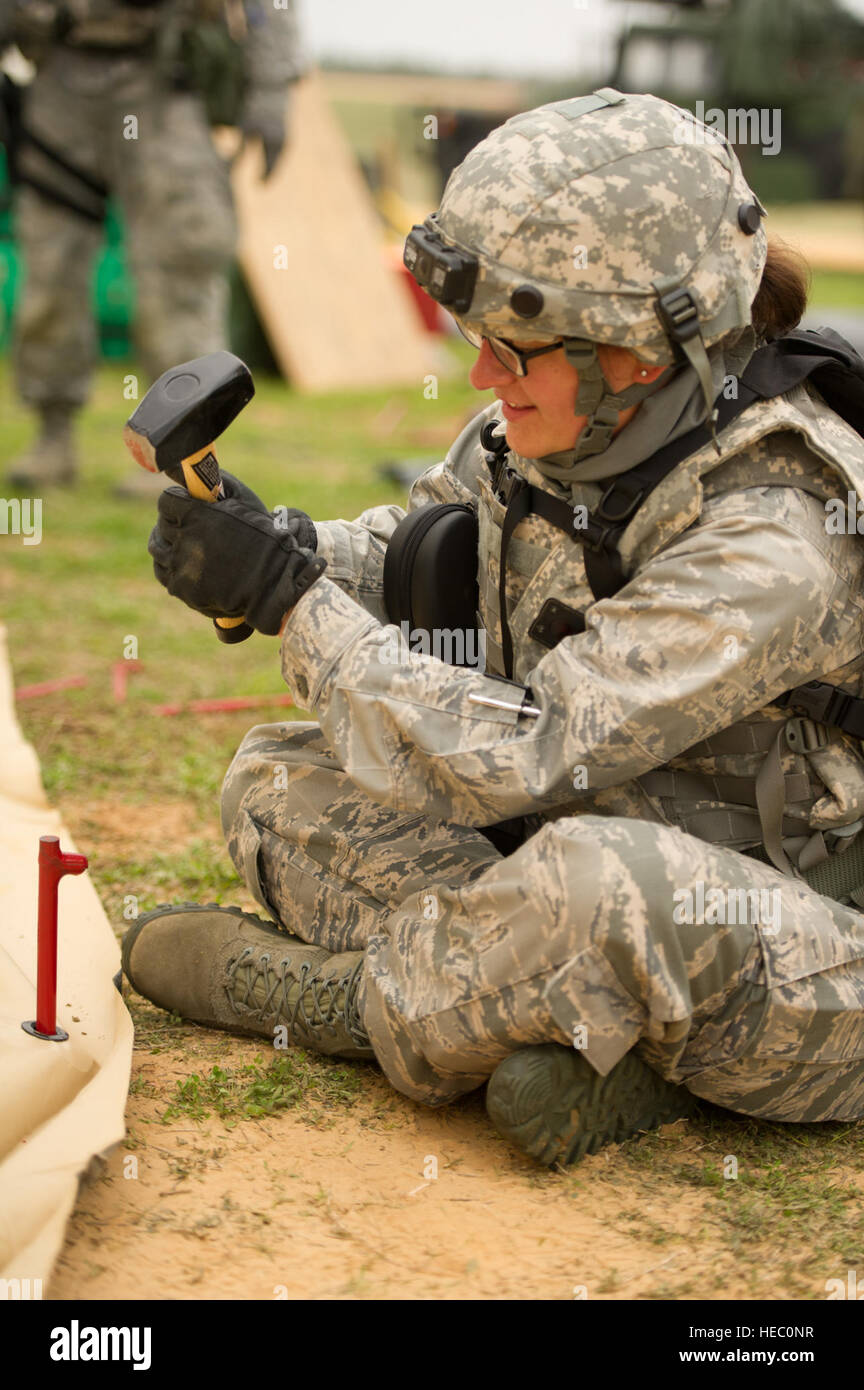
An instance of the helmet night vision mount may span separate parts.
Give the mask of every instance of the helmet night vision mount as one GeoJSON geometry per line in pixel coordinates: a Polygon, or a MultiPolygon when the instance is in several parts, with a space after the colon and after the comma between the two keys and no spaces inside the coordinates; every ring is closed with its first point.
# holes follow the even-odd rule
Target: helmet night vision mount
{"type": "Polygon", "coordinates": [[[404,264],[416,281],[428,294],[445,308],[464,313],[470,307],[477,278],[479,263],[477,256],[447,245],[438,233],[422,225],[414,225],[406,241],[403,256],[404,264]]]}

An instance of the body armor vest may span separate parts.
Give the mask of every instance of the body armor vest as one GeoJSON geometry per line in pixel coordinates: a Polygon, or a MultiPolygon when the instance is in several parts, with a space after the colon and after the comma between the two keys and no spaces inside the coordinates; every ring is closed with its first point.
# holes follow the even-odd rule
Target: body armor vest
{"type": "MultiPolygon", "coordinates": [[[[839,343],[838,371],[830,379],[795,367],[784,377],[769,349],[757,354],[739,382],[740,395],[721,405],[720,433],[715,443],[705,430],[693,432],[607,484],[550,483],[531,460],[508,460],[505,442],[495,440],[496,420],[488,421],[481,436],[489,476],[479,476],[477,612],[486,634],[487,670],[523,682],[545,652],[565,637],[584,630],[584,610],[596,599],[614,594],[635,571],[697,521],[707,500],[749,488],[789,486],[829,503],[864,502],[864,364],[842,339],[826,334],[829,350],[839,343]],[[812,389],[815,380],[843,411],[843,419],[812,389]],[[770,441],[782,433],[782,450],[770,441]]],[[[864,882],[864,766],[859,741],[864,735],[864,684],[858,670],[864,662],[864,629],[859,660],[795,690],[638,779],[656,816],[703,839],[757,854],[786,873],[805,876],[817,890],[848,899],[864,882]]],[[[821,335],[795,334],[792,353],[822,350],[821,335]]],[[[468,625],[464,611],[451,625],[468,625]]],[[[427,547],[434,532],[424,520],[427,547]]],[[[417,524],[410,513],[402,526],[417,524]]]]}

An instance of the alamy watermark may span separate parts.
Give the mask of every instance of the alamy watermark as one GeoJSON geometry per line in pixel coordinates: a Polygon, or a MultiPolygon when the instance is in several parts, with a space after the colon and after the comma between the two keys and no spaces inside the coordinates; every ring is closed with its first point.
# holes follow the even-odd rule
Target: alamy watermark
{"type": "Polygon", "coordinates": [[[780,888],[707,888],[703,881],[697,880],[691,888],[674,890],[673,922],[679,925],[738,925],[747,924],[759,926],[765,935],[776,935],[780,929],[782,908],[780,888]]]}
{"type": "Polygon", "coordinates": [[[853,491],[848,491],[845,501],[840,498],[832,498],[825,501],[825,529],[827,534],[835,535],[842,534],[864,534],[864,501],[853,491]]]}
{"type": "Polygon", "coordinates": [[[858,1280],[856,1269],[847,1269],[845,1280],[838,1278],[833,1278],[825,1280],[825,1288],[828,1301],[846,1300],[859,1301],[864,1301],[864,1283],[858,1280]]]}
{"type": "Polygon", "coordinates": [[[435,657],[451,665],[475,669],[481,672],[485,671],[486,653],[486,633],[484,629],[435,629],[412,628],[407,620],[403,620],[397,630],[394,624],[385,628],[380,643],[379,658],[383,664],[398,665],[403,663],[407,652],[435,657]]]}
{"type": "Polygon", "coordinates": [[[114,1361],[131,1362],[135,1371],[149,1369],[151,1365],[152,1328],[148,1327],[128,1326],[83,1326],[74,1318],[69,1327],[59,1325],[52,1329],[49,1355],[52,1361],[114,1361]]]}
{"type": "Polygon", "coordinates": [[[682,145],[722,144],[726,141],[733,145],[749,145],[760,146],[762,155],[773,156],[780,152],[782,117],[781,108],[709,108],[700,99],[696,104],[694,119],[683,119],[677,122],[674,134],[675,142],[682,145]]]}
{"type": "Polygon", "coordinates": [[[41,1278],[0,1278],[0,1301],[20,1301],[43,1300],[43,1282],[41,1278]]]}
{"type": "Polygon", "coordinates": [[[11,534],[21,536],[24,545],[38,545],[42,538],[42,498],[5,499],[0,498],[0,534],[11,534]]]}

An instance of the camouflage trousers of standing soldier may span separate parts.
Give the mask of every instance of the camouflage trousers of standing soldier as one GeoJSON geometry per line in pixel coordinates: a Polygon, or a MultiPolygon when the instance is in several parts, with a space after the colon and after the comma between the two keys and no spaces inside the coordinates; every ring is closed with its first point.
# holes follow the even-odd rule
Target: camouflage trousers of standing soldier
{"type": "Polygon", "coordinates": [[[864,1116],[864,916],[735,851],[710,845],[671,827],[634,819],[581,815],[546,822],[511,855],[503,856],[480,830],[396,812],[369,799],[341,769],[315,723],[258,726],[247,735],[225,777],[222,821],[233,860],[258,902],[291,933],[332,951],[365,950],[360,1007],[378,1061],[399,1092],[435,1106],[482,1085],[503,1057],[523,1046],[550,1042],[581,1047],[593,1067],[604,1075],[633,1047],[652,1068],[703,1098],[742,1113],[783,1121],[848,1120],[864,1116]]]}
{"type": "MultiPolygon", "coordinates": [[[[105,183],[124,220],[126,253],[135,286],[134,337],[146,376],[151,379],[174,364],[225,346],[229,270],[236,230],[227,163],[214,148],[202,101],[190,92],[166,89],[153,60],[144,56],[57,47],[46,59],[25,95],[24,124],[64,160],[105,183]]],[[[17,193],[17,231],[27,270],[16,326],[15,357],[20,394],[31,406],[80,406],[86,399],[97,350],[97,334],[91,311],[91,279],[105,231],[98,216],[89,218],[25,185],[17,193]]],[[[99,208],[99,199],[29,144],[21,152],[22,171],[80,207],[99,208]]]]}

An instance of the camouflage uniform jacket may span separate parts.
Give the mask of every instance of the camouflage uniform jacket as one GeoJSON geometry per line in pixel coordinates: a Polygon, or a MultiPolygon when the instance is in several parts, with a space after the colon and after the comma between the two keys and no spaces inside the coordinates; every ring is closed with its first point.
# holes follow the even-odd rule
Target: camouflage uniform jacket
{"type": "MultiPolygon", "coordinates": [[[[677,465],[634,516],[620,544],[629,580],[615,597],[593,602],[579,544],[535,515],[516,528],[508,555],[508,617],[513,637],[515,681],[529,686],[539,719],[473,704],[471,693],[509,698],[501,673],[497,586],[503,507],[492,492],[479,438],[481,424],[497,415],[497,402],[468,425],[443,462],[427,471],[411,490],[410,508],[432,501],[468,501],[479,513],[480,622],[488,633],[486,673],[455,668],[405,648],[398,665],[382,660],[382,565],[387,539],[403,513],[396,507],[374,508],[355,521],[319,524],[319,549],[329,569],[291,613],[282,638],[283,673],[299,704],[316,710],[326,737],[354,781],[379,803],[480,827],[519,815],[547,819],[587,812],[628,816],[678,825],[699,837],[741,848],[761,842],[753,781],[789,714],[769,704],[787,688],[818,678],[860,694],[864,546],[856,534],[831,534],[825,500],[864,493],[864,441],[807,387],[749,408],[719,435],[720,455],[710,445],[677,465]],[[546,650],[527,631],[550,595],[584,612],[587,629],[546,650]]],[[[811,752],[782,749],[786,804],[782,828],[786,848],[854,822],[864,813],[864,765],[856,742],[838,731],[821,729],[811,752]]],[[[531,482],[578,505],[597,503],[598,483],[552,483],[532,460],[510,456],[509,464],[531,482]]]]}

